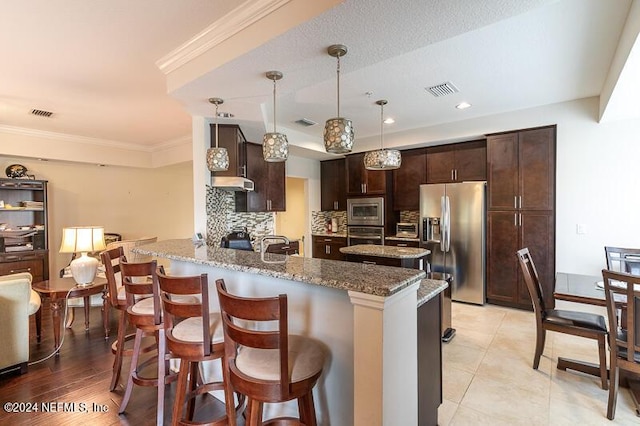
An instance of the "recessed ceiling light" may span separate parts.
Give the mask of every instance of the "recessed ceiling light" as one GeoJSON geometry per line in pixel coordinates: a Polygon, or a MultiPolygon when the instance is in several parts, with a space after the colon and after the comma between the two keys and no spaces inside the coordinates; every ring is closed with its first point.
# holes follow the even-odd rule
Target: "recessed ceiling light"
{"type": "Polygon", "coordinates": [[[457,103],[456,108],[461,110],[463,109],[466,109],[472,106],[470,103],[466,102],[462,102],[458,104],[457,103]]]}
{"type": "Polygon", "coordinates": [[[395,120],[391,117],[389,117],[387,118],[383,121],[385,124],[391,124],[395,123],[395,120]]]}

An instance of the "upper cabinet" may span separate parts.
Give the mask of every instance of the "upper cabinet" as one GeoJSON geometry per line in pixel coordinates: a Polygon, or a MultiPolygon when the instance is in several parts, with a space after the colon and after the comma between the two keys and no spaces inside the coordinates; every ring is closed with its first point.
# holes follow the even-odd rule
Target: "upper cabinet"
{"type": "MultiPolygon", "coordinates": [[[[212,175],[219,176],[241,176],[246,177],[246,139],[238,125],[218,125],[218,146],[228,150],[230,167],[227,171],[212,172],[212,175]]],[[[215,147],[215,124],[210,124],[211,142],[211,147],[215,147]]]]}
{"type": "Polygon", "coordinates": [[[347,196],[370,195],[385,195],[391,176],[389,171],[373,171],[365,169],[364,164],[364,153],[346,155],[346,168],[347,196]]]}
{"type": "Polygon", "coordinates": [[[393,209],[397,211],[404,210],[419,210],[419,185],[427,183],[427,161],[426,150],[423,148],[409,150],[402,151],[402,160],[401,167],[393,171],[393,209]]]}
{"type": "Polygon", "coordinates": [[[426,179],[427,183],[447,183],[467,181],[482,181],[487,179],[487,149],[485,140],[478,140],[450,145],[446,145],[427,148],[426,165],[427,177],[426,179]]]}
{"type": "Polygon", "coordinates": [[[555,195],[555,126],[489,136],[487,140],[488,172],[488,209],[495,210],[553,210],[555,195]]]}
{"type": "Polygon", "coordinates": [[[346,183],[345,174],[345,158],[323,161],[321,163],[321,211],[346,211],[346,192],[345,187],[346,183]]]}
{"type": "Polygon", "coordinates": [[[245,212],[273,212],[286,210],[285,197],[285,162],[267,162],[263,160],[262,145],[249,142],[245,143],[246,151],[246,161],[247,173],[246,177],[254,182],[255,186],[254,191],[244,192],[236,192],[235,199],[236,211],[245,212]]]}

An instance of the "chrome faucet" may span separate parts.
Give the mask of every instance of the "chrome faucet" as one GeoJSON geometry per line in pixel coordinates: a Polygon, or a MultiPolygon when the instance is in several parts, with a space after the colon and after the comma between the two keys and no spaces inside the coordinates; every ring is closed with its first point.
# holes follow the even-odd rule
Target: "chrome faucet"
{"type": "Polygon", "coordinates": [[[285,263],[287,259],[275,261],[271,260],[266,260],[265,255],[267,248],[269,244],[265,245],[265,241],[279,241],[285,244],[291,244],[288,238],[284,236],[276,235],[268,235],[260,238],[260,246],[261,260],[266,263],[285,263]]]}

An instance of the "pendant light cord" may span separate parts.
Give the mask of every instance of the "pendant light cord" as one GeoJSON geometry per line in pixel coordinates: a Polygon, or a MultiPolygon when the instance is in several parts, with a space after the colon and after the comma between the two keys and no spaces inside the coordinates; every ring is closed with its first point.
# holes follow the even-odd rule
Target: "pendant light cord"
{"type": "Polygon", "coordinates": [[[384,121],[384,116],[383,112],[384,108],[384,104],[381,104],[381,119],[380,123],[381,127],[381,150],[383,150],[383,141],[384,135],[383,131],[384,121]]]}
{"type": "Polygon", "coordinates": [[[337,58],[337,117],[340,117],[340,55],[338,55],[337,58]]]}
{"type": "Polygon", "coordinates": [[[273,118],[274,116],[273,126],[274,130],[272,131],[275,133],[277,133],[276,128],[276,80],[274,77],[273,82],[273,118]]]}
{"type": "Polygon", "coordinates": [[[215,105],[215,120],[216,118],[215,125],[215,134],[216,148],[218,148],[218,106],[219,106],[217,102],[215,105]]]}

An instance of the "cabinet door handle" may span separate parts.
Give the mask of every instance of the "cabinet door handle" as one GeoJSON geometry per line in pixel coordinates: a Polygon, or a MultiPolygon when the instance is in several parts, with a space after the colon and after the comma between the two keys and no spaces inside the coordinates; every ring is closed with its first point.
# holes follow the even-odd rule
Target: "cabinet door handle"
{"type": "Polygon", "coordinates": [[[519,204],[519,208],[522,209],[522,196],[520,196],[522,195],[518,196],[519,204]]]}
{"type": "Polygon", "coordinates": [[[517,201],[518,197],[516,196],[514,196],[514,209],[517,209],[517,201]]]}
{"type": "Polygon", "coordinates": [[[455,179],[453,179],[457,181],[458,179],[458,173],[457,169],[454,169],[454,173],[455,179]]]}
{"type": "Polygon", "coordinates": [[[334,201],[334,210],[338,210],[338,205],[339,205],[338,201],[334,201]]]}
{"type": "Polygon", "coordinates": [[[10,270],[10,274],[25,272],[31,272],[31,268],[29,267],[25,268],[13,270],[10,270]]]}
{"type": "Polygon", "coordinates": [[[376,265],[376,262],[363,260],[362,262],[363,264],[367,264],[376,265]]]}
{"type": "Polygon", "coordinates": [[[514,213],[514,227],[517,227],[518,225],[517,218],[518,214],[516,213],[514,213]]]}
{"type": "Polygon", "coordinates": [[[331,249],[330,245],[325,245],[325,254],[331,254],[331,249]]]}
{"type": "Polygon", "coordinates": [[[520,212],[518,215],[519,227],[522,227],[522,215],[520,212]]]}
{"type": "Polygon", "coordinates": [[[329,238],[328,238],[323,240],[326,242],[330,242],[333,240],[329,238]]]}

